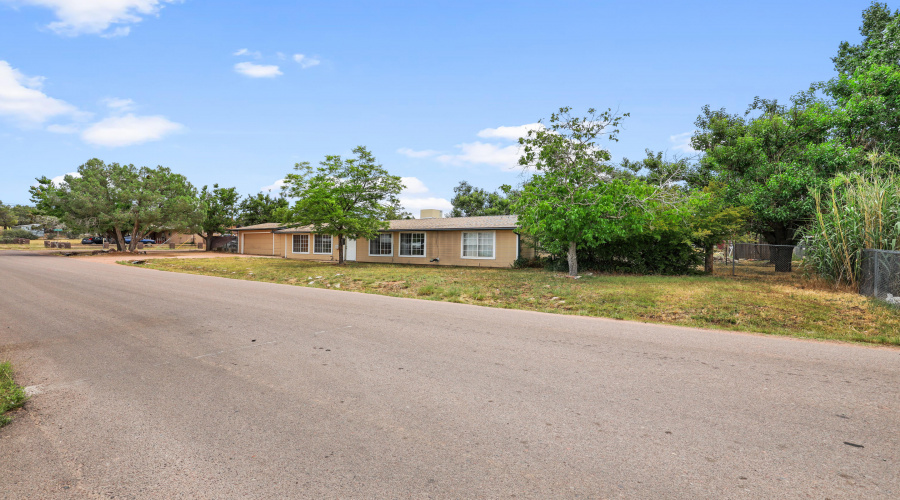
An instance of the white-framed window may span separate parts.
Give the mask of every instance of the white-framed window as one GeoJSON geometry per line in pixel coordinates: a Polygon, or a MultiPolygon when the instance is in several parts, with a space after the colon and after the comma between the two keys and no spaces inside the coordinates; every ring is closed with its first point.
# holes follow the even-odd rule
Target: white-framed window
{"type": "Polygon", "coordinates": [[[471,259],[495,259],[495,231],[487,231],[485,232],[462,232],[462,248],[461,257],[471,259]]]}
{"type": "Polygon", "coordinates": [[[292,253],[298,253],[309,254],[309,235],[305,234],[294,234],[292,242],[292,253]]]}
{"type": "Polygon", "coordinates": [[[376,237],[369,240],[369,256],[393,256],[392,247],[392,234],[388,233],[381,233],[376,237]]]}
{"type": "Polygon", "coordinates": [[[314,254],[332,254],[332,247],[333,237],[329,235],[324,235],[316,234],[314,241],[314,254]]]}
{"type": "Polygon", "coordinates": [[[402,257],[425,257],[426,253],[426,233],[423,232],[419,233],[400,233],[400,243],[399,241],[400,250],[399,255],[402,257]]]}

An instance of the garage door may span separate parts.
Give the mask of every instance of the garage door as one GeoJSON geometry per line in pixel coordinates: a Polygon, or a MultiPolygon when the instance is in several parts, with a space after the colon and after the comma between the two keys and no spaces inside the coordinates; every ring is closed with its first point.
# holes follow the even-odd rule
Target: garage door
{"type": "Polygon", "coordinates": [[[273,255],[273,237],[271,233],[252,233],[243,235],[243,254],[260,255],[273,255]]]}

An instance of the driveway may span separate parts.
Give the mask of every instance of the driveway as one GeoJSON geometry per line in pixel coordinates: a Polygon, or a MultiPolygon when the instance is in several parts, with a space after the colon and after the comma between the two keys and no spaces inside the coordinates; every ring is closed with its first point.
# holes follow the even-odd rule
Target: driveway
{"type": "Polygon", "coordinates": [[[96,263],[89,260],[0,252],[0,358],[11,358],[34,397],[9,426],[0,430],[0,498],[743,498],[899,498],[900,487],[900,350],[535,313],[181,274],[96,263]]]}

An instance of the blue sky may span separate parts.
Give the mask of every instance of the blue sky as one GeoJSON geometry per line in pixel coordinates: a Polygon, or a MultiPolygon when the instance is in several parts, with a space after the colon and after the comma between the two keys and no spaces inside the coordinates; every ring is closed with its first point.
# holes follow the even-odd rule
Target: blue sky
{"type": "Polygon", "coordinates": [[[0,200],[7,204],[28,203],[28,188],[38,176],[58,177],[94,157],[110,162],[168,166],[197,185],[236,186],[243,195],[273,186],[300,161],[320,162],[326,154],[348,155],[354,146],[365,145],[391,173],[405,178],[404,205],[417,216],[420,208],[448,208],[453,188],[461,179],[490,190],[523,180],[515,165],[517,132],[565,105],[583,113],[588,107],[629,111],[619,142],[608,146],[614,158],[642,158],[645,147],[681,155],[702,105],[742,112],[755,96],[785,99],[814,82],[833,77],[832,57],[842,39],[858,43],[861,13],[871,1],[637,2],[428,1],[325,2],[309,5],[294,1],[106,0],[0,0],[0,200]]]}

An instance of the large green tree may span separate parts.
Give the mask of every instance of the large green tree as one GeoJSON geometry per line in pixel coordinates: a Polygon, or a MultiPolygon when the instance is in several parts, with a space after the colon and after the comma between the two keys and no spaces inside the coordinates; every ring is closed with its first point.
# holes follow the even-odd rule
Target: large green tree
{"type": "Polygon", "coordinates": [[[0,225],[4,230],[11,226],[18,224],[18,220],[14,212],[12,207],[4,204],[0,200],[0,225]]]}
{"type": "Polygon", "coordinates": [[[490,192],[482,188],[473,186],[466,181],[461,181],[458,186],[454,187],[454,195],[451,201],[453,207],[450,213],[450,217],[468,217],[475,216],[508,215],[512,213],[511,207],[519,193],[507,185],[501,186],[499,191],[490,192]]]}
{"type": "MultiPolygon", "coordinates": [[[[810,220],[814,212],[814,201],[809,190],[824,184],[838,173],[858,168],[861,150],[833,139],[833,110],[827,103],[806,92],[793,98],[790,106],[781,105],[776,101],[757,98],[743,116],[704,107],[696,122],[697,130],[692,138],[692,147],[705,153],[701,160],[704,169],[712,172],[725,185],[724,198],[731,206],[746,206],[750,211],[750,230],[762,235],[770,245],[794,245],[798,241],[800,228],[810,220]]],[[[783,262],[780,272],[790,270],[790,259],[776,258],[776,263],[783,262]]]]}
{"type": "Polygon", "coordinates": [[[578,275],[578,247],[595,247],[606,242],[651,230],[670,205],[669,197],[678,194],[662,185],[654,185],[641,178],[620,174],[610,162],[610,153],[597,143],[601,138],[616,141],[621,120],[628,115],[615,113],[611,110],[600,112],[590,108],[584,117],[574,116],[568,106],[552,114],[544,127],[529,131],[527,135],[519,140],[523,153],[518,162],[532,176],[524,183],[521,194],[513,206],[523,230],[537,239],[542,247],[552,253],[567,256],[569,275],[578,275]]]}
{"type": "Polygon", "coordinates": [[[114,238],[120,250],[134,251],[138,242],[150,231],[192,230],[200,223],[202,216],[195,188],[182,176],[165,167],[148,168],[114,163],[107,164],[98,159],[92,159],[79,167],[76,175],[66,175],[59,187],[39,183],[45,189],[33,191],[32,195],[49,208],[47,212],[63,214],[61,218],[69,229],[110,235],[114,238]],[[125,243],[126,234],[131,234],[130,244],[125,243]]]}
{"type": "Polygon", "coordinates": [[[238,224],[245,226],[277,221],[279,211],[288,208],[289,204],[288,200],[283,197],[273,197],[267,193],[258,193],[255,195],[249,195],[240,202],[239,209],[238,224]]]}
{"type": "Polygon", "coordinates": [[[228,229],[234,226],[238,208],[239,195],[235,187],[221,188],[215,183],[211,189],[204,185],[199,196],[203,218],[199,225],[200,233],[206,244],[206,251],[212,251],[212,239],[216,233],[222,234],[228,229]]]}
{"type": "Polygon", "coordinates": [[[339,265],[344,263],[344,239],[374,238],[380,230],[386,228],[389,215],[399,211],[399,195],[403,187],[400,177],[391,175],[386,170],[364,146],[357,146],[353,151],[355,158],[345,159],[337,155],[327,156],[316,169],[307,162],[295,164],[296,173],[291,173],[286,176],[283,192],[289,197],[296,199],[294,205],[282,212],[283,221],[297,226],[312,225],[316,233],[337,236],[339,243],[339,265]]]}

